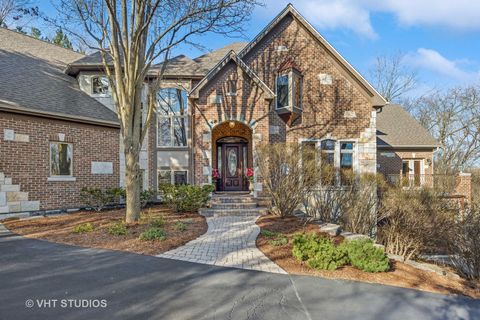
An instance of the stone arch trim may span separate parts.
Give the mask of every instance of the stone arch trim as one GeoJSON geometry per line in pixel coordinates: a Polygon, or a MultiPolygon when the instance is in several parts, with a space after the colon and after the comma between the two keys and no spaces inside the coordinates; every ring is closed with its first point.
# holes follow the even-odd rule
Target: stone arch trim
{"type": "Polygon", "coordinates": [[[229,120],[218,123],[212,128],[211,135],[211,142],[212,148],[211,152],[212,156],[212,168],[217,168],[217,140],[227,137],[237,137],[242,138],[246,140],[248,144],[248,166],[251,167],[253,166],[253,137],[254,129],[244,122],[233,120],[229,120]],[[230,127],[230,123],[235,123],[233,128],[230,127]]]}

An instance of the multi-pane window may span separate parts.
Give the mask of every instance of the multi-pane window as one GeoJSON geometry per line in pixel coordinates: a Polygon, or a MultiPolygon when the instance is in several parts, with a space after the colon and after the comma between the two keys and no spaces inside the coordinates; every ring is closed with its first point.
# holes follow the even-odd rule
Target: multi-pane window
{"type": "Polygon", "coordinates": [[[157,98],[158,103],[157,112],[158,121],[157,126],[157,143],[158,147],[183,147],[187,146],[187,131],[188,127],[187,104],[187,94],[184,90],[173,88],[160,89],[157,98]]]}
{"type": "Polygon", "coordinates": [[[174,170],[165,169],[161,170],[158,170],[157,180],[159,186],[163,184],[172,184],[176,185],[187,184],[188,182],[188,172],[185,170],[174,170]]]}
{"type": "Polygon", "coordinates": [[[289,72],[277,76],[276,83],[276,109],[287,108],[293,108],[302,109],[302,78],[300,74],[294,70],[290,70],[289,72]]]}
{"type": "Polygon", "coordinates": [[[109,81],[108,77],[104,76],[95,76],[93,77],[92,78],[92,93],[95,94],[107,94],[109,91],[109,81]]]}
{"type": "Polygon", "coordinates": [[[73,148],[72,144],[65,143],[61,142],[50,142],[50,176],[72,176],[73,148]]]}
{"type": "Polygon", "coordinates": [[[341,142],[340,145],[340,164],[341,184],[350,184],[353,178],[353,156],[354,142],[341,142]]]}

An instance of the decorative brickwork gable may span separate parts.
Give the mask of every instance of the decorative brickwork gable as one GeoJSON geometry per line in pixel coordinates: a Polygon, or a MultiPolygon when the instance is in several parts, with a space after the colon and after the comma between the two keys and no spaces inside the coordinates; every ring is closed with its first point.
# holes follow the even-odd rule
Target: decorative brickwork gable
{"type": "Polygon", "coordinates": [[[82,205],[80,197],[80,190],[84,187],[108,188],[119,186],[119,130],[114,128],[22,115],[0,112],[0,155],[0,171],[12,179],[12,184],[20,185],[22,192],[28,192],[29,200],[40,201],[40,209],[76,208],[82,205]],[[50,174],[50,158],[49,145],[50,141],[63,141],[73,144],[73,176],[76,181],[46,181],[50,174]],[[113,174],[92,174],[92,161],[113,163],[113,174]],[[5,129],[30,137],[27,142],[5,140],[5,129]]]}

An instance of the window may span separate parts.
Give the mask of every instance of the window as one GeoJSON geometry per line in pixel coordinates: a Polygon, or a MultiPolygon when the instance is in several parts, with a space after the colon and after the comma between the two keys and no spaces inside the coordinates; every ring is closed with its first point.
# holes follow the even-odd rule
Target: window
{"type": "Polygon", "coordinates": [[[157,181],[159,186],[163,184],[171,184],[171,171],[169,170],[159,170],[158,173],[158,177],[157,181]]]}
{"type": "Polygon", "coordinates": [[[347,185],[351,184],[353,177],[353,152],[354,142],[341,142],[340,145],[340,177],[342,185],[347,185]]]}
{"type": "Polygon", "coordinates": [[[174,181],[173,181],[175,185],[182,185],[187,184],[187,171],[174,171],[174,181]]]}
{"type": "Polygon", "coordinates": [[[335,162],[335,144],[336,144],[335,140],[327,139],[329,140],[323,140],[320,145],[321,151],[321,183],[324,185],[330,185],[330,186],[335,184],[336,177],[335,162]]]}
{"type": "Polygon", "coordinates": [[[187,95],[186,91],[174,88],[160,89],[157,98],[158,103],[157,114],[158,118],[157,129],[157,147],[183,147],[187,146],[187,130],[188,126],[187,107],[187,95]]]}
{"type": "Polygon", "coordinates": [[[50,142],[50,176],[72,176],[72,169],[73,147],[71,144],[59,142],[50,142]]]}
{"type": "Polygon", "coordinates": [[[235,80],[228,80],[227,83],[227,95],[236,95],[237,90],[236,85],[237,87],[237,81],[235,80]]]}
{"type": "Polygon", "coordinates": [[[108,77],[104,76],[94,76],[96,77],[92,77],[92,93],[95,94],[108,94],[109,90],[109,81],[108,77]]]}
{"type": "Polygon", "coordinates": [[[178,171],[167,169],[161,169],[163,170],[158,170],[157,182],[159,186],[163,184],[172,184],[176,185],[187,184],[188,182],[188,171],[184,170],[178,170],[178,171]]]}
{"type": "Polygon", "coordinates": [[[403,186],[414,186],[418,187],[419,186],[424,185],[425,181],[424,168],[424,162],[423,158],[418,160],[402,160],[402,173],[404,177],[402,183],[403,186]]]}
{"type": "Polygon", "coordinates": [[[302,78],[300,74],[296,71],[292,69],[287,73],[277,76],[276,85],[276,90],[277,98],[276,107],[277,109],[286,108],[293,108],[302,109],[302,102],[301,104],[302,97],[302,78]]]}
{"type": "Polygon", "coordinates": [[[277,77],[277,108],[284,108],[289,106],[289,90],[288,85],[289,79],[288,75],[282,75],[277,77]]]}

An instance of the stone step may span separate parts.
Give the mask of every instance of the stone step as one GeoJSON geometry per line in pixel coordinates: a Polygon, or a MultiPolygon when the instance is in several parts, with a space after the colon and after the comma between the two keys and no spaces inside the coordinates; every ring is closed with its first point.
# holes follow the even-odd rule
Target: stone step
{"type": "Polygon", "coordinates": [[[323,232],[327,233],[332,236],[336,236],[341,234],[342,230],[340,225],[329,223],[324,223],[319,225],[321,233],[322,232],[323,232]]]}
{"type": "Polygon", "coordinates": [[[211,203],[250,203],[255,202],[253,197],[212,197],[211,199],[211,203]]]}
{"type": "Polygon", "coordinates": [[[266,208],[239,209],[219,209],[207,208],[203,208],[199,210],[200,214],[206,217],[232,216],[253,216],[264,215],[268,214],[268,209],[266,208]]]}
{"type": "Polygon", "coordinates": [[[246,202],[242,203],[213,203],[211,207],[213,209],[246,209],[257,208],[258,206],[256,202],[246,202]]]}

